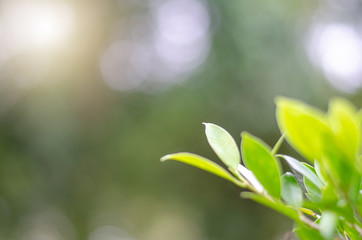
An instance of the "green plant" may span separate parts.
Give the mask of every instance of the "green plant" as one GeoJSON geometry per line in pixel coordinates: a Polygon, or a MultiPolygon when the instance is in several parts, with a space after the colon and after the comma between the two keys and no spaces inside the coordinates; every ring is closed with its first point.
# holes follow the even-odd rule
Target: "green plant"
{"type": "Polygon", "coordinates": [[[280,97],[276,98],[276,117],[282,136],[273,149],[260,139],[246,132],[241,133],[241,154],[236,143],[229,133],[215,124],[205,123],[207,140],[216,154],[226,166],[227,170],[212,161],[200,156],[190,153],[177,153],[164,156],[160,161],[175,160],[186,163],[210,172],[223,178],[246,190],[241,193],[241,197],[251,199],[277,211],[295,221],[293,232],[302,240],[356,239],[362,239],[361,213],[362,209],[362,190],[361,186],[362,172],[361,137],[361,113],[350,103],[343,99],[337,98],[330,101],[329,108],[327,113],[296,100],[280,97]],[[284,138],[308,163],[299,161],[289,156],[276,153],[284,138]],[[279,159],[286,161],[292,171],[283,174],[279,159]]]}

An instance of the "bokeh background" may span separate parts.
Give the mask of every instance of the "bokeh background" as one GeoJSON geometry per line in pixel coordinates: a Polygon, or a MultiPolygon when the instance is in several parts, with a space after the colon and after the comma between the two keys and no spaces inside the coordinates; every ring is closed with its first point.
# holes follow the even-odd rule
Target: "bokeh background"
{"type": "MultiPolygon", "coordinates": [[[[63,0],[1,0],[0,5],[0,240],[237,240],[241,239],[258,240],[280,239],[293,227],[288,219],[266,208],[239,197],[240,189],[228,182],[194,168],[174,162],[160,163],[159,158],[166,154],[181,151],[193,152],[218,161],[206,142],[202,122],[212,122],[225,127],[239,143],[241,131],[247,130],[273,145],[280,136],[275,119],[273,98],[278,95],[297,98],[325,109],[331,96],[344,96],[361,107],[362,64],[362,3],[357,0],[279,0],[275,1],[257,0],[63,0]]],[[[288,145],[284,144],[280,151],[291,154],[288,145]]]]}

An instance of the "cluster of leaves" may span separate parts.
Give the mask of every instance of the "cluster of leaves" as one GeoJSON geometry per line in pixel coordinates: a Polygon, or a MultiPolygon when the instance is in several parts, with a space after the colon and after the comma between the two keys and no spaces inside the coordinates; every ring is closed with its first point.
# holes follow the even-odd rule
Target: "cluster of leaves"
{"type": "Polygon", "coordinates": [[[207,140],[218,157],[227,166],[227,170],[214,162],[200,156],[189,153],[177,153],[164,156],[161,160],[175,160],[189,164],[212,173],[228,180],[247,191],[242,192],[241,196],[255,201],[277,211],[293,220],[295,224],[293,231],[302,240],[362,239],[362,228],[360,212],[362,214],[362,192],[361,181],[362,177],[361,126],[362,114],[348,101],[338,98],[330,101],[329,108],[327,113],[296,100],[280,97],[276,99],[276,112],[277,120],[282,136],[273,149],[260,139],[246,132],[241,133],[241,154],[235,141],[227,131],[215,124],[205,123],[207,140]],[[277,154],[278,149],[284,138],[308,163],[299,161],[289,156],[277,154]],[[279,159],[287,162],[293,172],[283,173],[279,159]]]}

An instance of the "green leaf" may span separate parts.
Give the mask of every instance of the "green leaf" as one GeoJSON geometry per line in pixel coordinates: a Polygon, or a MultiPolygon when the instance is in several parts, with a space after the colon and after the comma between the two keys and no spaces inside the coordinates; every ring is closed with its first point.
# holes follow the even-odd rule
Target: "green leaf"
{"type": "Polygon", "coordinates": [[[357,230],[349,226],[343,222],[341,223],[343,224],[341,224],[343,228],[344,232],[344,234],[348,236],[350,238],[348,239],[355,240],[359,240],[361,239],[361,235],[359,234],[357,230]]]}
{"type": "Polygon", "coordinates": [[[320,180],[314,172],[306,166],[304,165],[299,161],[289,156],[285,155],[278,155],[276,156],[281,157],[286,160],[292,169],[301,174],[310,180],[316,186],[319,188],[322,188],[323,186],[323,185],[320,180]]]}
{"type": "Polygon", "coordinates": [[[330,183],[326,183],[328,184],[324,186],[322,193],[322,198],[323,204],[329,206],[333,206],[337,204],[339,198],[338,189],[336,189],[336,187],[330,183]]]}
{"type": "Polygon", "coordinates": [[[238,180],[234,177],[228,172],[219,165],[206,158],[190,153],[181,152],[181,153],[170,154],[165,156],[161,158],[161,161],[172,160],[174,160],[182,162],[193,166],[209,172],[225,179],[234,183],[235,184],[243,187],[244,184],[238,180]]]}
{"type": "Polygon", "coordinates": [[[282,97],[277,97],[276,102],[277,108],[276,113],[278,125],[282,133],[284,133],[287,140],[297,151],[307,159],[312,162],[316,159],[319,159],[321,155],[323,147],[320,138],[325,130],[328,127],[323,112],[315,108],[313,108],[299,101],[282,97]]]}
{"type": "Polygon", "coordinates": [[[321,217],[321,218],[319,226],[320,226],[320,232],[323,237],[328,240],[333,238],[337,232],[336,230],[338,222],[338,217],[335,213],[328,211],[324,211],[321,217]]]}
{"type": "Polygon", "coordinates": [[[319,203],[322,202],[322,194],[321,189],[317,187],[314,183],[304,176],[303,178],[305,187],[308,193],[306,194],[309,199],[313,202],[319,203]]]}
{"type": "Polygon", "coordinates": [[[350,184],[352,180],[354,173],[358,170],[351,161],[348,160],[349,158],[344,152],[339,145],[338,140],[333,134],[331,130],[328,132],[326,132],[325,136],[323,136],[322,140],[324,143],[324,150],[323,155],[321,159],[321,163],[324,168],[327,172],[330,177],[331,181],[333,181],[334,185],[341,189],[342,191],[347,192],[350,184]]]}
{"type": "Polygon", "coordinates": [[[358,120],[357,111],[353,105],[349,102],[343,99],[339,98],[332,99],[329,104],[328,119],[332,130],[338,140],[339,145],[344,151],[349,158],[353,161],[357,154],[360,142],[360,132],[358,120]]]}
{"type": "Polygon", "coordinates": [[[294,232],[296,233],[300,240],[325,240],[321,235],[318,230],[305,226],[304,226],[300,224],[299,226],[295,227],[294,232]]]}
{"type": "Polygon", "coordinates": [[[273,201],[269,199],[264,196],[250,192],[242,192],[241,195],[242,198],[250,199],[274,210],[279,212],[284,215],[295,221],[300,222],[299,216],[297,212],[292,208],[285,205],[279,202],[273,201]]]}
{"type": "Polygon", "coordinates": [[[238,170],[241,175],[254,187],[256,191],[262,194],[264,192],[264,188],[257,179],[253,173],[253,172],[246,168],[242,165],[241,164],[238,166],[238,170]]]}
{"type": "Polygon", "coordinates": [[[279,164],[277,160],[271,153],[271,149],[261,140],[253,136],[248,133],[244,132],[242,135],[242,152],[243,160],[246,166],[253,172],[255,176],[264,187],[269,194],[274,197],[280,198],[281,194],[280,171],[281,173],[279,164]]]}
{"type": "Polygon", "coordinates": [[[359,155],[357,158],[357,163],[356,161],[357,165],[357,168],[360,174],[362,174],[362,155],[359,155]]]}
{"type": "Polygon", "coordinates": [[[324,187],[322,194],[322,197],[323,201],[320,205],[319,203],[314,204],[320,208],[318,209],[327,209],[337,214],[341,217],[343,217],[346,221],[350,222],[354,222],[354,210],[350,203],[350,202],[343,198],[338,193],[336,188],[328,184],[324,187]]]}
{"type": "Polygon", "coordinates": [[[299,185],[292,173],[288,172],[282,176],[281,181],[281,194],[284,201],[288,204],[292,206],[297,208],[301,207],[303,200],[303,194],[302,190],[299,185]]]}
{"type": "Polygon", "coordinates": [[[361,176],[359,174],[355,173],[351,173],[352,175],[352,179],[349,187],[348,194],[349,199],[354,203],[356,203],[358,200],[359,192],[361,185],[361,176]]]}
{"type": "Polygon", "coordinates": [[[227,166],[233,170],[236,170],[241,161],[240,157],[240,153],[237,145],[233,138],[227,131],[220,127],[214,124],[210,123],[204,123],[205,127],[205,132],[209,143],[211,147],[223,163],[227,166]]]}
{"type": "Polygon", "coordinates": [[[325,185],[327,184],[327,181],[326,181],[324,176],[323,176],[320,164],[318,161],[316,161],[314,162],[315,170],[315,171],[318,177],[324,186],[325,185]]]}
{"type": "Polygon", "coordinates": [[[359,214],[362,215],[362,190],[360,190],[357,201],[357,206],[359,214]]]}
{"type": "MultiPolygon", "coordinates": [[[[318,203],[322,202],[322,190],[311,181],[307,178],[304,175],[303,178],[304,185],[307,191],[306,195],[312,202],[316,202],[318,203]]],[[[316,174],[315,168],[306,163],[302,162],[302,164],[315,174],[316,174]]]]}

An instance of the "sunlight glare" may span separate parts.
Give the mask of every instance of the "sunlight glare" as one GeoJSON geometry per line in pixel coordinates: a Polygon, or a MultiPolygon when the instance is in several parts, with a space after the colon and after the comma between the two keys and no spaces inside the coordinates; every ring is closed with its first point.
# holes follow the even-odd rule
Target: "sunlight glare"
{"type": "Polygon", "coordinates": [[[12,48],[47,47],[47,48],[57,46],[65,41],[71,32],[74,22],[74,16],[72,10],[69,5],[68,5],[63,2],[51,2],[29,1],[17,1],[15,2],[9,2],[3,9],[4,16],[3,17],[3,21],[7,31],[9,44],[12,45],[12,48]]]}

